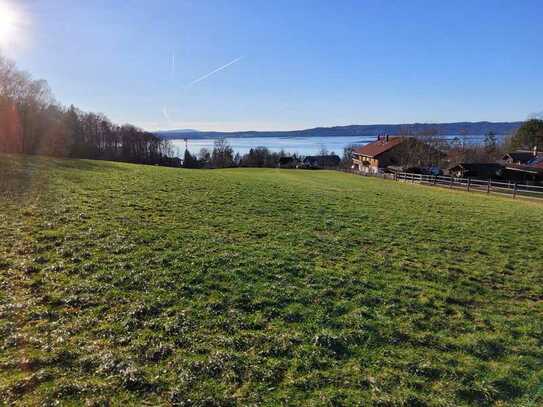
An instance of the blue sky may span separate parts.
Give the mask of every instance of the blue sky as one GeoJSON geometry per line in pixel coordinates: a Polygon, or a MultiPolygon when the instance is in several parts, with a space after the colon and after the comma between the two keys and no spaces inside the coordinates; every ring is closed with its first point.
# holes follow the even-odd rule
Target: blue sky
{"type": "Polygon", "coordinates": [[[130,122],[147,129],[192,128],[203,130],[273,130],[351,124],[496,120],[524,120],[530,113],[543,111],[543,54],[541,50],[543,1],[378,1],[196,0],[192,1],[140,0],[0,0],[11,5],[26,23],[19,28],[17,39],[2,44],[2,52],[37,77],[48,80],[57,98],[64,104],[75,104],[83,109],[105,113],[117,123],[130,122]],[[228,64],[225,68],[194,83],[198,79],[228,64]]]}

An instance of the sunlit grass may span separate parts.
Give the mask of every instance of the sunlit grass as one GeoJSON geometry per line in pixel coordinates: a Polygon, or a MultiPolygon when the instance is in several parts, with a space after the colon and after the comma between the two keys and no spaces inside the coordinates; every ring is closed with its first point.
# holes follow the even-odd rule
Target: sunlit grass
{"type": "Polygon", "coordinates": [[[204,405],[263,404],[351,405],[356,404],[399,405],[537,405],[543,403],[541,388],[543,381],[543,259],[542,208],[540,204],[395,183],[331,172],[261,169],[194,171],[101,162],[0,156],[1,186],[0,209],[0,402],[26,404],[99,402],[204,405]]]}

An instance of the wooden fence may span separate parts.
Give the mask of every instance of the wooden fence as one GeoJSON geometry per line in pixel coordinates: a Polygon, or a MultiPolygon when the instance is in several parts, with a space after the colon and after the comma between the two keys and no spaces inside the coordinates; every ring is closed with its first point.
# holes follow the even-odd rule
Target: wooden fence
{"type": "Polygon", "coordinates": [[[406,183],[414,183],[426,185],[443,187],[451,189],[457,189],[464,190],[468,192],[480,192],[488,194],[495,193],[509,195],[514,198],[521,197],[538,198],[543,200],[543,186],[530,185],[510,182],[496,181],[491,179],[485,180],[470,178],[463,178],[448,176],[438,176],[407,173],[402,172],[391,174],[366,174],[356,171],[348,170],[346,171],[357,175],[368,176],[374,176],[406,183]]]}

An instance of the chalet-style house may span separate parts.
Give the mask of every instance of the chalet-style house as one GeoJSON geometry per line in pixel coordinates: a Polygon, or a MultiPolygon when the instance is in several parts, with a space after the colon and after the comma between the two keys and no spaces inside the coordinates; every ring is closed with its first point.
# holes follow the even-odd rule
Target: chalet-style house
{"type": "Polygon", "coordinates": [[[489,179],[505,181],[513,183],[532,184],[540,184],[543,180],[543,156],[537,162],[533,162],[533,165],[510,164],[490,163],[461,163],[448,169],[449,175],[460,178],[469,178],[485,180],[489,179]]]}
{"type": "Polygon", "coordinates": [[[302,168],[315,169],[335,168],[339,167],[341,160],[339,156],[335,155],[322,155],[318,156],[306,156],[302,163],[302,168]]]}
{"type": "Polygon", "coordinates": [[[353,160],[352,169],[368,174],[375,173],[379,173],[385,171],[405,171],[408,169],[419,169],[433,167],[438,161],[444,157],[444,154],[430,144],[420,140],[415,137],[389,136],[380,136],[377,140],[362,147],[354,148],[352,152],[353,160]]]}
{"type": "Polygon", "coordinates": [[[543,183],[543,154],[536,154],[525,164],[505,164],[505,168],[506,176],[511,180],[515,182],[520,182],[530,184],[539,184],[543,183]]]}
{"type": "Polygon", "coordinates": [[[402,137],[379,136],[377,140],[362,147],[354,148],[352,152],[353,164],[352,168],[364,173],[377,173],[382,171],[388,166],[397,166],[401,164],[401,150],[398,148],[406,139],[402,137]]]}
{"type": "Polygon", "coordinates": [[[504,176],[509,181],[530,184],[539,184],[543,183],[543,153],[538,151],[536,147],[532,150],[519,150],[508,153],[503,156],[502,160],[504,167],[504,176]]]}

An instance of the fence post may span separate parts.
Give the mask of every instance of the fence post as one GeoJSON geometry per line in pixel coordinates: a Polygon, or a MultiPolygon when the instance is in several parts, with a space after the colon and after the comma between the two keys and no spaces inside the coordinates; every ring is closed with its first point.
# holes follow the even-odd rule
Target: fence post
{"type": "Polygon", "coordinates": [[[450,180],[449,188],[452,189],[453,184],[454,180],[454,177],[452,176],[451,175],[450,180]]]}
{"type": "Polygon", "coordinates": [[[469,193],[470,189],[471,183],[471,178],[468,178],[467,185],[467,190],[469,193]]]}
{"type": "Polygon", "coordinates": [[[514,185],[513,194],[513,198],[516,198],[517,192],[517,184],[515,181],[514,185]]]}
{"type": "Polygon", "coordinates": [[[491,186],[491,178],[488,179],[487,188],[487,194],[491,193],[490,192],[491,186]]]}
{"type": "Polygon", "coordinates": [[[413,172],[412,177],[412,179],[411,180],[413,185],[415,181],[415,175],[413,172]]]}
{"type": "Polygon", "coordinates": [[[437,181],[437,175],[434,175],[433,184],[434,185],[436,185],[437,181]]]}

